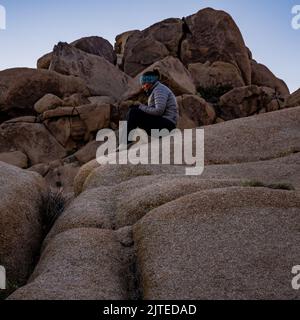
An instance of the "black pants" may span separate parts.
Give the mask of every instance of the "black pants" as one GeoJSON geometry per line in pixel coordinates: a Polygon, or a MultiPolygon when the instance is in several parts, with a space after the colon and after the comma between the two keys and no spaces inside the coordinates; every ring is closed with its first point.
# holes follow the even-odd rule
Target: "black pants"
{"type": "Polygon", "coordinates": [[[127,115],[126,119],[128,123],[128,134],[133,130],[139,128],[145,130],[149,136],[151,135],[151,131],[152,129],[156,129],[160,130],[165,129],[169,130],[170,132],[176,128],[176,125],[172,122],[165,118],[160,116],[156,116],[150,115],[141,110],[137,107],[131,107],[127,115]]]}

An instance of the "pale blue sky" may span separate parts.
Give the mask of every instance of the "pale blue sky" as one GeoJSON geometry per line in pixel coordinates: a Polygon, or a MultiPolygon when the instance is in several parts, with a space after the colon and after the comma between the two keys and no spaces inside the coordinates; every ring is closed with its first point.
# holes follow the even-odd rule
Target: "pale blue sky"
{"type": "Polygon", "coordinates": [[[35,67],[37,59],[42,55],[52,50],[53,46],[59,41],[69,42],[85,36],[97,35],[106,38],[113,44],[115,36],[125,31],[135,29],[143,29],[158,21],[171,17],[183,17],[194,13],[207,6],[224,10],[231,14],[240,28],[247,45],[251,50],[256,60],[267,65],[277,76],[285,80],[292,91],[300,87],[299,65],[300,41],[300,30],[294,30],[291,26],[292,15],[291,10],[294,5],[300,4],[300,0],[261,0],[257,1],[243,0],[114,0],[107,1],[85,0],[53,0],[49,1],[31,0],[0,0],[0,4],[6,7],[7,15],[7,30],[0,30],[0,70],[18,66],[35,67]]]}

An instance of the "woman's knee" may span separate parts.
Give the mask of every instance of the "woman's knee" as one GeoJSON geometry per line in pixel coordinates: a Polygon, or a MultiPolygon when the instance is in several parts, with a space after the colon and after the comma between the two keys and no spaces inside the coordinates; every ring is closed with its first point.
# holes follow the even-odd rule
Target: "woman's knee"
{"type": "Polygon", "coordinates": [[[128,112],[127,117],[128,121],[130,119],[132,120],[133,119],[137,120],[141,118],[143,115],[143,111],[139,109],[139,107],[134,106],[133,108],[132,106],[128,112]]]}
{"type": "Polygon", "coordinates": [[[138,106],[131,106],[128,111],[128,114],[131,115],[138,114],[139,112],[140,111],[141,111],[138,106]]]}

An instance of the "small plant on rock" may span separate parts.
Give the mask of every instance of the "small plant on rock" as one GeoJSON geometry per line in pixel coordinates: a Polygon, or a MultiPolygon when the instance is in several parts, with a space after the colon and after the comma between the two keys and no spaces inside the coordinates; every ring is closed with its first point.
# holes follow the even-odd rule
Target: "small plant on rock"
{"type": "Polygon", "coordinates": [[[290,184],[286,183],[274,183],[270,184],[264,183],[260,181],[254,180],[250,180],[242,183],[242,186],[245,187],[261,187],[273,189],[280,190],[286,190],[291,191],[295,190],[294,186],[290,184]]]}
{"type": "Polygon", "coordinates": [[[44,234],[47,234],[50,230],[54,224],[57,219],[65,209],[68,203],[68,199],[65,196],[61,188],[60,190],[56,191],[51,190],[47,195],[46,199],[44,200],[43,209],[42,207],[43,219],[43,228],[44,234]]]}

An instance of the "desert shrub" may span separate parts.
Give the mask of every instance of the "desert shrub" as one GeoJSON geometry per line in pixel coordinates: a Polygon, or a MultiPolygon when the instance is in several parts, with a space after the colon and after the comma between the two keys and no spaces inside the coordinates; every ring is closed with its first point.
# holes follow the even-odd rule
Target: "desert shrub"
{"type": "Polygon", "coordinates": [[[57,219],[65,209],[69,201],[64,194],[62,190],[55,191],[51,190],[47,195],[43,202],[43,205],[41,209],[42,213],[43,221],[42,220],[43,226],[43,230],[44,234],[47,234],[50,230],[57,219]]]}
{"type": "Polygon", "coordinates": [[[10,282],[12,281],[7,280],[6,286],[6,290],[0,290],[0,300],[4,300],[9,297],[12,293],[22,286],[22,284],[16,283],[10,282]]]}
{"type": "Polygon", "coordinates": [[[261,187],[273,189],[282,190],[286,190],[291,191],[295,190],[294,186],[290,184],[286,183],[274,183],[270,184],[264,183],[260,181],[252,180],[248,180],[250,181],[244,181],[242,184],[243,187],[261,187]]]}

